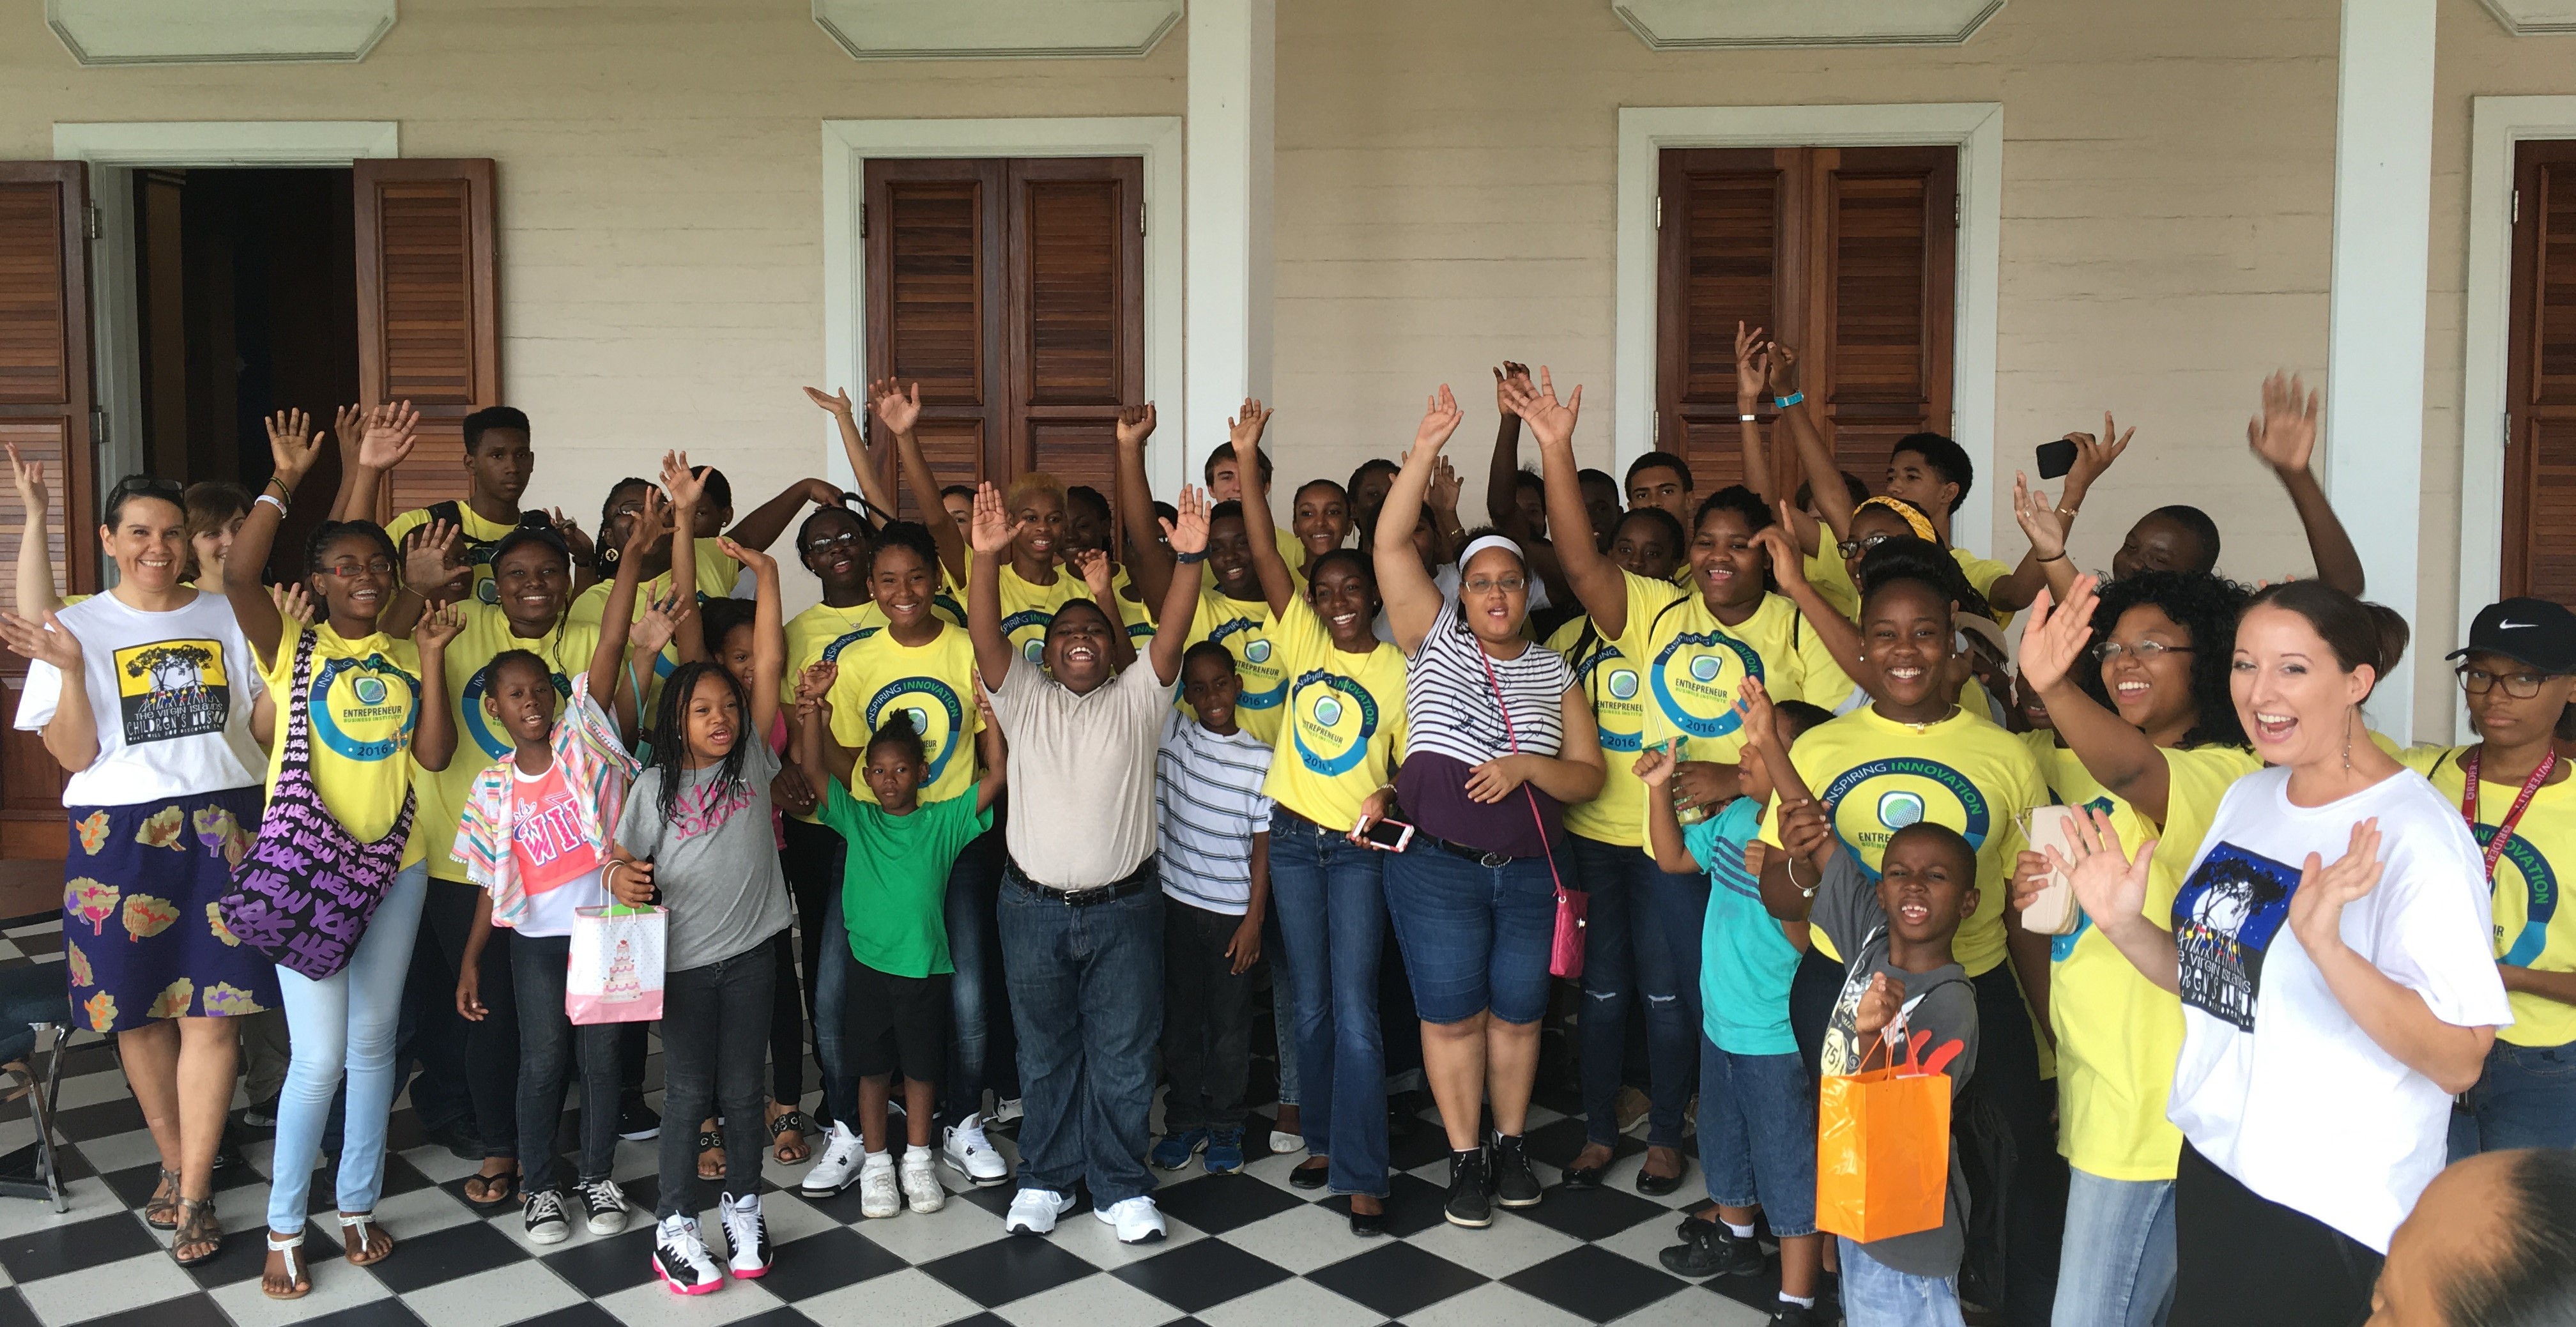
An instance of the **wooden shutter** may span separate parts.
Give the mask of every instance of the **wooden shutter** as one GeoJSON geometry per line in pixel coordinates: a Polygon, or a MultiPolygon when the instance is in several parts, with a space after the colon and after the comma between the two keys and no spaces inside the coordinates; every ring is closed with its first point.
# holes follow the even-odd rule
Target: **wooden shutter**
{"type": "Polygon", "coordinates": [[[2576,602],[2576,142],[2552,141],[2517,144],[2511,295],[2501,583],[2504,596],[2532,595],[2563,603],[2576,602]]]}
{"type": "Polygon", "coordinates": [[[400,511],[465,496],[461,425],[466,414],[501,401],[495,227],[495,164],[489,159],[373,159],[354,162],[353,181],[361,396],[369,403],[409,401],[421,413],[420,440],[411,457],[388,478],[387,511],[400,511]]]}
{"type": "MultiPolygon", "coordinates": [[[[1742,480],[1732,342],[1739,319],[1799,351],[1801,382],[1843,467],[1872,480],[1882,472],[1889,443],[1908,432],[1949,430],[1955,265],[1956,149],[1943,147],[1674,149],[1661,152],[1656,445],[1686,457],[1701,495],[1742,480]]],[[[1794,489],[1801,473],[1765,397],[1761,411],[1781,492],[1794,489]]]]}
{"type": "MultiPolygon", "coordinates": [[[[23,459],[43,462],[47,478],[53,571],[57,588],[81,593],[98,589],[96,542],[89,534],[97,515],[86,238],[87,196],[83,162],[0,162],[0,440],[14,445],[23,459]]],[[[13,728],[27,661],[0,648],[0,856],[60,858],[67,844],[61,797],[66,776],[37,734],[13,728]]],[[[14,565],[24,513],[11,490],[0,496],[0,565],[14,565]]]]}
{"type": "MultiPolygon", "coordinates": [[[[921,384],[920,440],[941,483],[1004,482],[1030,469],[1045,469],[1069,484],[1090,484],[1113,498],[1114,424],[1120,405],[1143,394],[1141,160],[1134,158],[875,160],[867,164],[867,374],[921,384]]],[[[919,511],[908,485],[902,495],[903,512],[919,511]]]]}

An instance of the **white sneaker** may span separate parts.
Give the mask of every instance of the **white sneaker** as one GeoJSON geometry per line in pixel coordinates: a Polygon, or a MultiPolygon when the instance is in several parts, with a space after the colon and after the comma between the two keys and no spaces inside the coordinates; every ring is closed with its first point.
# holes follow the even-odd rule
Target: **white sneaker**
{"type": "Polygon", "coordinates": [[[807,1172],[800,1184],[800,1192],[807,1197],[831,1197],[843,1191],[858,1177],[864,1153],[862,1139],[837,1120],[827,1135],[827,1144],[821,1159],[807,1172]]]}
{"type": "Polygon", "coordinates": [[[944,1205],[946,1195],[938,1177],[935,1161],[927,1148],[917,1147],[906,1150],[900,1168],[900,1179],[903,1195],[913,1213],[926,1215],[940,1211],[944,1205]]]}
{"type": "Polygon", "coordinates": [[[1095,1216],[1104,1223],[1115,1227],[1119,1241],[1128,1245],[1161,1241],[1167,1233],[1164,1219],[1150,1196],[1139,1195],[1119,1202],[1107,1209],[1095,1209],[1095,1216]]]}
{"type": "Polygon", "coordinates": [[[774,1251],[766,1228],[759,1195],[754,1193],[737,1198],[729,1194],[720,1195],[719,1210],[730,1248],[727,1270],[737,1279],[754,1279],[765,1275],[772,1265],[774,1251]]]}
{"type": "Polygon", "coordinates": [[[1301,1134],[1286,1133],[1274,1129],[1269,1133],[1268,1142],[1269,1151],[1273,1154],[1285,1154],[1305,1151],[1306,1144],[1301,1134]]]}
{"type": "Polygon", "coordinates": [[[723,1282],[723,1275],[705,1246],[697,1219],[689,1216],[673,1216],[662,1219],[659,1224],[653,1262],[658,1277],[672,1292],[684,1295],[700,1295],[719,1289],[723,1282]]]}
{"type": "Polygon", "coordinates": [[[1050,1234],[1059,1218],[1071,1210],[1075,1202],[1074,1197],[1023,1185],[1016,1194],[1006,1216],[1005,1225],[1006,1233],[1050,1234]]]}
{"type": "Polygon", "coordinates": [[[990,1123],[997,1125],[1010,1123],[1021,1119],[1023,1114],[1023,1100],[1019,1098],[997,1098],[995,1105],[988,1117],[990,1123]]]}
{"type": "Polygon", "coordinates": [[[888,1218],[897,1215],[902,1205],[894,1162],[889,1152],[867,1154],[859,1178],[862,1216],[868,1218],[888,1218]]]}
{"type": "Polygon", "coordinates": [[[1000,1184],[1009,1177],[1009,1166],[990,1145],[984,1133],[980,1115],[970,1115],[958,1125],[950,1126],[944,1130],[943,1156],[947,1164],[977,1186],[1000,1184]]]}

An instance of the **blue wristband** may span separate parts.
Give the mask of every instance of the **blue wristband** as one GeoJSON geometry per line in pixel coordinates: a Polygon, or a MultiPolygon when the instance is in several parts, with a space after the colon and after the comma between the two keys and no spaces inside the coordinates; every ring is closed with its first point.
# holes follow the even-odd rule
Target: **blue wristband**
{"type": "Polygon", "coordinates": [[[1775,407],[1785,410],[1789,407],[1803,402],[1804,396],[1802,390],[1783,397],[1775,396],[1775,407]]]}

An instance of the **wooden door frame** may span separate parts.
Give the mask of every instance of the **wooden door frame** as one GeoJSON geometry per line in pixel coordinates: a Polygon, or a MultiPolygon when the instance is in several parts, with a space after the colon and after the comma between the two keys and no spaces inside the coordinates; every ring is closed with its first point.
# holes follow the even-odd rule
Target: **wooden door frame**
{"type": "MultiPolygon", "coordinates": [[[[1172,492],[1188,480],[1180,423],[1185,419],[1183,330],[1184,210],[1182,121],[1179,116],[957,120],[827,120],[822,122],[825,327],[823,386],[849,387],[855,396],[864,389],[867,360],[867,242],[862,223],[867,160],[878,158],[972,158],[1141,157],[1143,178],[1144,396],[1156,402],[1164,425],[1148,445],[1147,471],[1158,492],[1172,492]]],[[[828,417],[817,419],[816,441],[826,476],[845,486],[855,485],[833,424],[828,417]]],[[[1222,321],[1228,311],[1203,306],[1199,316],[1222,321]]]]}
{"type": "MultiPolygon", "coordinates": [[[[1955,146],[1959,152],[1952,358],[1952,432],[1983,474],[1994,474],[2003,137],[2001,102],[1888,105],[1621,108],[1619,116],[1616,200],[1616,292],[1613,412],[1613,473],[1652,448],[1658,387],[1658,196],[1661,151],[1665,148],[1955,146]]],[[[2009,524],[2009,487],[1985,483],[1953,526],[1956,544],[1990,557],[1996,526],[2009,524]]]]}

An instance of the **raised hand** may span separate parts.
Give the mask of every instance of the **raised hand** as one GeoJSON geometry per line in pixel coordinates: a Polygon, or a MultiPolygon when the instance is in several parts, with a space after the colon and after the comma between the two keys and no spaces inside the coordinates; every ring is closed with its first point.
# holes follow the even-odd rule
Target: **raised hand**
{"type": "Polygon", "coordinates": [[[407,402],[382,407],[372,415],[359,443],[357,460],[360,467],[380,472],[390,471],[408,457],[416,445],[419,413],[407,402]]]}
{"type": "MultiPolygon", "coordinates": [[[[1229,436],[1231,445],[1238,458],[1239,464],[1250,463],[1256,467],[1249,471],[1239,470],[1239,474],[1247,481],[1257,480],[1257,462],[1253,460],[1268,420],[1273,412],[1256,399],[1246,398],[1235,417],[1229,419],[1229,436]]],[[[1255,486],[1251,481],[1245,484],[1247,492],[1255,486]]]]}
{"type": "Polygon", "coordinates": [[[1773,703],[1760,679],[1749,674],[1739,682],[1736,709],[1742,717],[1741,729],[1750,741],[1767,744],[1776,736],[1776,713],[1773,703]]]}
{"type": "Polygon", "coordinates": [[[2346,853],[2330,865],[2323,863],[2319,854],[2312,852],[2305,857],[2299,886],[2289,901],[2289,926],[2312,958],[2341,946],[2340,921],[2346,907],[2371,893],[2384,871],[2379,852],[2381,836],[2376,817],[2369,817],[2353,825],[2346,853]]]}
{"type": "Polygon", "coordinates": [[[1822,807],[1813,801],[1801,799],[1781,806],[1778,810],[1783,851],[1800,859],[1812,859],[1817,852],[1834,843],[1834,833],[1830,818],[1822,807]]]}
{"type": "Polygon", "coordinates": [[[694,610],[694,604],[683,601],[676,590],[650,601],[644,614],[634,622],[629,634],[629,650],[637,654],[647,656],[659,655],[675,636],[678,628],[694,610]]]}
{"type": "Polygon", "coordinates": [[[1457,404],[1449,387],[1444,383],[1436,393],[1427,398],[1425,415],[1418,427],[1413,447],[1417,450],[1427,447],[1436,454],[1463,420],[1463,412],[1457,404]]]}
{"type": "Polygon", "coordinates": [[[2098,579],[2088,574],[2076,577],[2065,605],[2055,604],[2049,591],[2043,588],[2034,599],[2023,634],[2018,660],[2023,684],[2040,693],[2066,679],[2093,642],[2092,616],[2098,601],[2098,579]]]}
{"type": "Polygon", "coordinates": [[[1795,526],[1790,523],[1788,515],[1790,504],[1784,500],[1781,504],[1782,514],[1780,522],[1755,533],[1751,543],[1766,554],[1775,581],[1784,588],[1804,582],[1804,556],[1789,533],[1795,526]]]}
{"type": "Polygon", "coordinates": [[[1498,387],[1498,394],[1509,394],[1511,411],[1526,421],[1542,446],[1570,444],[1578,420],[1582,388],[1579,384],[1563,402],[1558,399],[1549,369],[1541,365],[1537,388],[1530,390],[1524,377],[1518,384],[1505,379],[1498,387]]]}
{"type": "Polygon", "coordinates": [[[2303,392],[2303,383],[2297,376],[2276,372],[2262,384],[2262,411],[2248,423],[2248,445],[2267,464],[2281,472],[2304,471],[2308,466],[2317,436],[2321,397],[2314,391],[2303,392]]]}
{"type": "Polygon", "coordinates": [[[463,614],[452,604],[433,603],[416,626],[412,638],[416,647],[425,650],[441,650],[461,632],[465,624],[463,614]]]}
{"type": "Polygon", "coordinates": [[[7,444],[5,448],[10,469],[11,478],[23,512],[32,514],[48,511],[48,493],[44,480],[43,462],[23,462],[14,444],[7,444]]]}
{"type": "MultiPolygon", "coordinates": [[[[902,388],[893,378],[886,378],[869,384],[868,395],[872,409],[890,432],[898,437],[912,434],[921,412],[918,381],[914,382],[909,389],[902,388]]],[[[846,409],[846,394],[842,399],[846,409]]]]}
{"type": "Polygon", "coordinates": [[[1462,483],[1446,456],[1438,459],[1431,475],[1425,501],[1431,511],[1440,517],[1452,517],[1457,509],[1462,491],[1462,483]]]}
{"type": "Polygon", "coordinates": [[[323,435],[318,431],[306,436],[310,423],[308,416],[301,410],[276,411],[266,422],[275,478],[290,493],[318,460],[323,435]]]}
{"type": "Polygon", "coordinates": [[[1764,338],[1764,328],[1750,327],[1739,319],[1734,344],[1738,404],[1741,409],[1748,409],[1758,399],[1767,383],[1770,369],[1770,345],[1764,338]]]}
{"type": "Polygon", "coordinates": [[[1675,765],[1668,748],[1659,745],[1645,748],[1640,752],[1633,765],[1634,772],[1649,788],[1661,790],[1667,787],[1675,765]]]}
{"type": "Polygon", "coordinates": [[[696,509],[704,498],[705,478],[692,467],[684,451],[666,451],[660,474],[661,487],[668,493],[674,508],[696,509]]]}
{"type": "Polygon", "coordinates": [[[1208,505],[1204,490],[1194,486],[1183,485],[1176,500],[1177,520],[1160,520],[1167,542],[1176,555],[1198,554],[1205,550],[1208,540],[1208,505]]]}
{"type": "Polygon", "coordinates": [[[1115,435],[1117,443],[1123,446],[1141,445],[1155,430],[1158,424],[1158,416],[1155,404],[1149,401],[1139,405],[1122,407],[1116,424],[1115,435]]]}
{"type": "Polygon", "coordinates": [[[728,536],[717,539],[721,550],[758,576],[775,575],[777,567],[776,559],[764,550],[740,543],[728,536]]]}
{"type": "Polygon", "coordinates": [[[801,389],[810,401],[819,408],[838,417],[852,418],[855,407],[845,387],[828,394],[816,387],[806,386],[801,389]]]}
{"type": "Polygon", "coordinates": [[[286,584],[269,586],[269,595],[281,616],[309,626],[315,622],[315,612],[303,581],[286,584]]]}
{"type": "Polygon", "coordinates": [[[567,517],[559,506],[550,510],[550,516],[554,529],[565,541],[576,566],[587,565],[596,553],[594,543],[577,521],[567,517]]]}
{"type": "Polygon", "coordinates": [[[1112,568],[1105,551],[1096,549],[1080,549],[1067,554],[1066,560],[1095,599],[1113,593],[1112,568]]]}
{"type": "Polygon", "coordinates": [[[404,553],[404,583],[416,592],[425,594],[428,590],[442,586],[454,576],[459,564],[454,555],[462,532],[459,526],[441,520],[433,520],[406,535],[404,553]]]}
{"type": "Polygon", "coordinates": [[[2065,439],[2077,443],[2077,455],[2065,480],[2064,491],[2070,506],[2088,493],[2091,486],[2125,451],[2135,430],[2119,431],[2111,413],[2106,409],[2102,433],[2098,439],[2092,434],[2078,431],[2067,434],[2065,439]]]}
{"type": "Polygon", "coordinates": [[[2134,856],[2127,855],[2107,813],[2095,808],[2074,820],[2072,850],[2051,844],[2045,852],[2051,869],[2067,871],[2080,907],[2114,940],[2131,925],[2150,926],[2143,914],[2156,839],[2140,845],[2134,856]]]}
{"type": "Polygon", "coordinates": [[[1502,365],[1493,369],[1495,378],[1498,412],[1505,416],[1515,416],[1517,412],[1514,407],[1515,401],[1535,392],[1527,365],[1506,360],[1502,365]]]}
{"type": "Polygon", "coordinates": [[[369,422],[375,412],[360,404],[353,403],[336,408],[332,428],[345,466],[354,466],[369,422]]]}
{"type": "Polygon", "coordinates": [[[1790,346],[1774,341],[1766,345],[1768,384],[1775,398],[1796,394],[1799,390],[1797,370],[1797,352],[1790,346]]]}
{"type": "Polygon", "coordinates": [[[2014,514],[2030,544],[2031,552],[2040,562],[2053,561],[2064,556],[2068,519],[2056,510],[2045,491],[2031,488],[2026,474],[2017,470],[2013,498],[2014,514]]]}
{"type": "Polygon", "coordinates": [[[1007,514],[1000,494],[989,481],[979,484],[973,505],[969,536],[970,547],[978,557],[993,557],[1005,553],[1023,530],[1025,523],[1007,514]]]}
{"type": "Polygon", "coordinates": [[[797,679],[796,700],[800,705],[822,700],[830,691],[837,680],[837,663],[818,662],[805,668],[797,679]]]}
{"type": "Polygon", "coordinates": [[[668,531],[670,505],[660,489],[647,485],[640,507],[629,527],[621,557],[635,558],[644,556],[668,531]]]}
{"type": "Polygon", "coordinates": [[[76,683],[82,669],[82,652],[77,638],[61,627],[56,610],[46,609],[42,625],[12,613],[0,613],[0,642],[22,657],[52,664],[76,683]]]}

